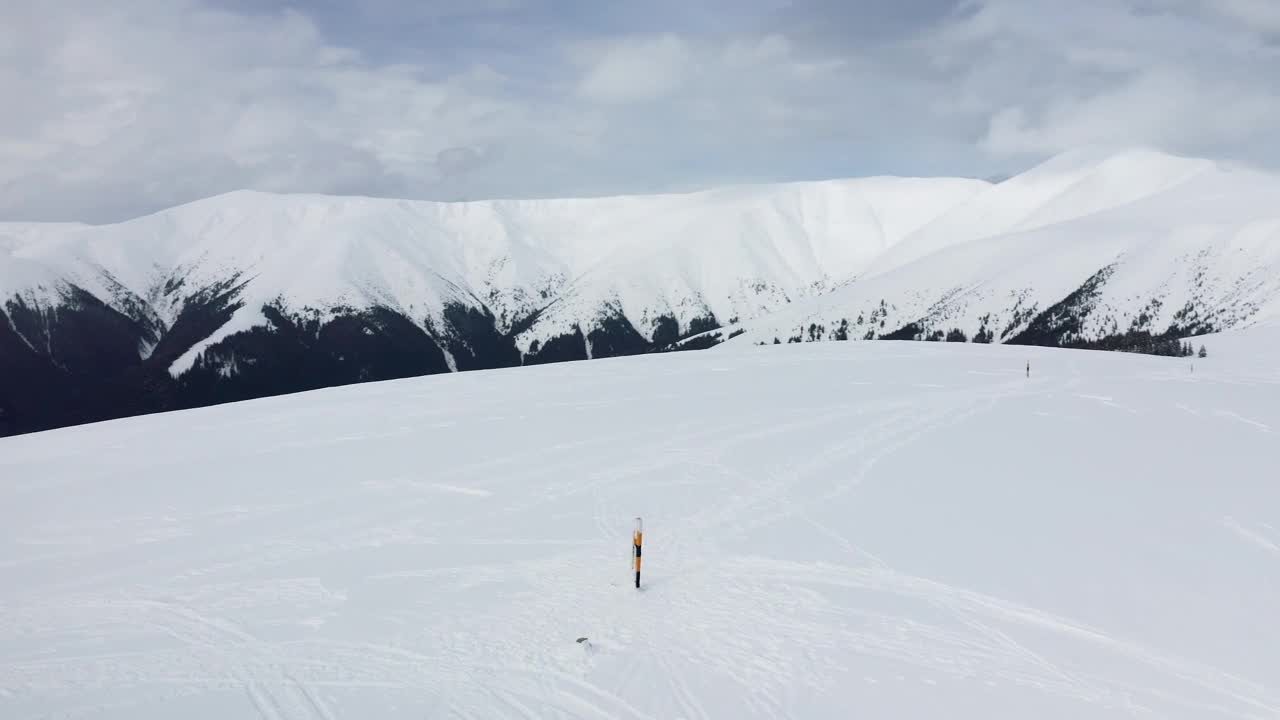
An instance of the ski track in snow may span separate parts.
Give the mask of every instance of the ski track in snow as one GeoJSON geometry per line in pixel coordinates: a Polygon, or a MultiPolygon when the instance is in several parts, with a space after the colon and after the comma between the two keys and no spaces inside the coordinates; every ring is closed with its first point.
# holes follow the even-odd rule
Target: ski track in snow
{"type": "Polygon", "coordinates": [[[1280,556],[1280,542],[1268,536],[1267,532],[1275,532],[1271,526],[1260,522],[1260,529],[1252,529],[1243,526],[1232,518],[1228,517],[1223,521],[1227,528],[1246,541],[1264,550],[1280,556]]]}
{"type": "Polygon", "coordinates": [[[1271,426],[1265,423],[1242,416],[1236,412],[1225,410],[1219,410],[1214,413],[1220,417],[1231,419],[1252,427],[1262,432],[1267,433],[1271,433],[1271,426]]]}
{"type": "Polygon", "coordinates": [[[724,350],[382,383],[0,440],[0,718],[260,717],[266,720],[333,720],[346,717],[566,718],[1059,717],[1271,718],[1280,716],[1280,630],[1264,616],[1278,606],[1280,491],[1271,477],[1280,451],[1267,435],[1280,419],[1280,387],[1210,366],[1182,385],[1167,382],[1171,361],[1115,354],[880,343],[724,350]],[[630,521],[646,517],[645,588],[635,592],[627,569],[630,521]],[[1030,353],[1037,371],[1029,380],[1018,371],[1030,353]]]}

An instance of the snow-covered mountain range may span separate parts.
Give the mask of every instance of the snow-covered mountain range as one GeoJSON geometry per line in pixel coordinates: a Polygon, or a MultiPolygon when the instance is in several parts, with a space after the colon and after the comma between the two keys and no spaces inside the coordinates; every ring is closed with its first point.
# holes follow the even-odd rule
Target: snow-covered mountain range
{"type": "Polygon", "coordinates": [[[1147,151],[1070,153],[997,185],[978,180],[881,178],[738,187],[682,195],[453,203],[236,192],[113,225],[0,223],[0,434],[358,381],[428,373],[639,353],[674,346],[704,347],[734,336],[736,342],[903,337],[1053,344],[1090,343],[1131,332],[1180,335],[1239,327],[1280,314],[1280,177],[1147,151]]]}
{"type": "Polygon", "coordinates": [[[854,281],[829,294],[751,323],[740,342],[835,336],[937,339],[948,337],[1029,344],[1089,344],[1128,333],[1183,336],[1244,326],[1280,315],[1280,178],[1259,172],[1146,152],[1099,157],[1082,152],[1061,156],[1029,172],[993,186],[938,217],[881,254],[854,281]]]}

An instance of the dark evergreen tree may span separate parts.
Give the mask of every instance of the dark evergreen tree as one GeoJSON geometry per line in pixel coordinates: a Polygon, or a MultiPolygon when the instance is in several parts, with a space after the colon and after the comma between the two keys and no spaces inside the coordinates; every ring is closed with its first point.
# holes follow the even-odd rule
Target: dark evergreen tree
{"type": "Polygon", "coordinates": [[[838,341],[844,341],[848,340],[849,334],[848,335],[849,323],[847,318],[841,320],[840,326],[834,331],[834,339],[838,341]]]}

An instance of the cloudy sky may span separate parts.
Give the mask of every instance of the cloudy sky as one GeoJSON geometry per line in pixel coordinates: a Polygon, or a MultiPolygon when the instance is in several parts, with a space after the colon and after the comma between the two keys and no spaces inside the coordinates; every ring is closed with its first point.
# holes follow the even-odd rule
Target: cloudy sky
{"type": "Polygon", "coordinates": [[[715,184],[876,174],[993,176],[1015,172],[1059,151],[1086,145],[1147,146],[1280,168],[1280,0],[358,0],[51,0],[0,2],[0,219],[110,221],[237,188],[447,199],[586,195],[691,189],[715,184]]]}

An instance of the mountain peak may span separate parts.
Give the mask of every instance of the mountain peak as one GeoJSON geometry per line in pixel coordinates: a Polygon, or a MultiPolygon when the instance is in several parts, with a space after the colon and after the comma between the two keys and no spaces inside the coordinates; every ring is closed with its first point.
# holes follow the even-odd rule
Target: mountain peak
{"type": "Polygon", "coordinates": [[[1096,145],[1061,152],[1013,178],[1035,179],[1053,175],[1083,175],[1092,173],[1109,172],[1145,175],[1152,178],[1162,175],[1180,176],[1212,168],[1217,164],[1209,160],[1178,155],[1150,147],[1131,147],[1096,145]]]}

